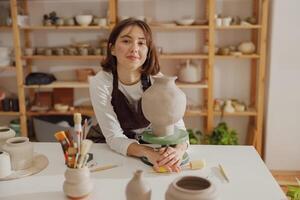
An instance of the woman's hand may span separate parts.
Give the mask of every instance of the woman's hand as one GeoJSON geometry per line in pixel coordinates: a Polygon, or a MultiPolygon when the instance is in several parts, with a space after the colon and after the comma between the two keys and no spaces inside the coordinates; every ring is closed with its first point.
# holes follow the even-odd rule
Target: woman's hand
{"type": "Polygon", "coordinates": [[[158,172],[159,170],[158,160],[159,160],[161,156],[159,152],[157,151],[154,150],[156,149],[152,149],[149,151],[147,151],[146,156],[149,162],[153,164],[153,169],[158,172]]]}
{"type": "Polygon", "coordinates": [[[158,161],[158,165],[159,167],[162,166],[166,167],[170,172],[180,172],[181,170],[180,163],[181,165],[182,158],[186,150],[187,146],[186,144],[180,144],[175,147],[176,148],[170,147],[164,147],[159,149],[159,151],[160,157],[158,161]]]}

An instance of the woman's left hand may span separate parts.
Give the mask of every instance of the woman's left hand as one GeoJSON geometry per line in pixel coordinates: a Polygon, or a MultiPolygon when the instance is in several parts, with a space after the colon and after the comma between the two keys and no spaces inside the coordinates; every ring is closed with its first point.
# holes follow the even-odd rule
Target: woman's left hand
{"type": "Polygon", "coordinates": [[[158,161],[158,166],[163,166],[167,168],[170,172],[180,172],[181,170],[180,163],[181,165],[182,158],[185,152],[186,148],[180,148],[174,147],[176,148],[170,147],[164,147],[159,149],[160,157],[158,161]]]}

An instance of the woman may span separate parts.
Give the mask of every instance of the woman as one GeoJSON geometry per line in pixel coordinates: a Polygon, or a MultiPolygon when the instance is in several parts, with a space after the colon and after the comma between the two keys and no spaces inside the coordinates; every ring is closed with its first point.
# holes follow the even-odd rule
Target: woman
{"type": "MultiPolygon", "coordinates": [[[[103,72],[102,70],[95,76],[90,79],[90,92],[92,104],[95,112],[96,117],[106,141],[110,148],[124,155],[139,157],[146,157],[153,165],[156,171],[160,166],[164,166],[170,171],[180,171],[180,164],[182,157],[186,150],[188,145],[187,143],[179,144],[174,147],[162,148],[158,151],[150,147],[142,145],[136,140],[137,136],[142,133],[144,129],[150,125],[149,121],[145,118],[142,112],[140,103],[142,94],[147,88],[151,86],[151,76],[159,73],[160,68],[155,47],[152,40],[152,35],[150,27],[142,21],[131,18],[119,23],[112,31],[108,40],[107,57],[102,63],[103,72]]],[[[182,119],[174,125],[177,128],[186,129],[182,119]]]]}

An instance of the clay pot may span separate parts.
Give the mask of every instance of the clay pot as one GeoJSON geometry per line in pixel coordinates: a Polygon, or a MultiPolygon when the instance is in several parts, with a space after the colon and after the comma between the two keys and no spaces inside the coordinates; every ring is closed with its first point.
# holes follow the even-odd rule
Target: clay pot
{"type": "Polygon", "coordinates": [[[133,178],[129,181],[126,187],[126,199],[129,200],[150,200],[151,198],[151,189],[147,182],[143,180],[142,173],[144,171],[140,170],[137,170],[134,174],[133,178]]]}
{"type": "Polygon", "coordinates": [[[231,113],[235,112],[235,110],[232,104],[231,100],[227,100],[225,103],[224,112],[231,113]]]}
{"type": "Polygon", "coordinates": [[[26,169],[32,166],[33,156],[33,145],[29,140],[27,137],[15,137],[7,140],[5,144],[4,144],[2,148],[8,153],[9,153],[11,159],[11,163],[12,169],[16,171],[26,169]]]}
{"type": "Polygon", "coordinates": [[[0,151],[1,149],[3,144],[5,144],[7,139],[14,137],[15,137],[16,134],[14,130],[8,127],[0,127],[0,151]]]}
{"type": "Polygon", "coordinates": [[[238,46],[238,50],[244,54],[251,54],[255,52],[255,45],[251,42],[243,42],[238,46]]]}
{"type": "Polygon", "coordinates": [[[153,134],[157,136],[165,136],[170,135],[174,133],[174,124],[182,118],[184,114],[186,107],[186,97],[184,93],[176,86],[175,81],[176,77],[159,76],[155,76],[153,85],[144,92],[142,96],[142,108],[144,115],[152,124],[153,134]]]}
{"type": "Polygon", "coordinates": [[[192,83],[199,82],[201,79],[200,71],[198,67],[190,62],[190,60],[186,60],[186,61],[185,65],[181,66],[181,70],[180,68],[178,75],[178,79],[183,82],[192,83]]]}
{"type": "Polygon", "coordinates": [[[67,196],[71,198],[82,199],[87,196],[92,192],[93,188],[93,184],[90,178],[90,172],[88,168],[86,167],[82,167],[84,168],[67,168],[67,169],[64,174],[65,178],[65,180],[63,184],[63,190],[66,195],[67,196]]]}
{"type": "Polygon", "coordinates": [[[174,180],[169,186],[165,195],[165,199],[168,200],[217,200],[218,198],[218,193],[215,185],[207,179],[195,176],[183,176],[185,177],[180,177],[174,180]]]}

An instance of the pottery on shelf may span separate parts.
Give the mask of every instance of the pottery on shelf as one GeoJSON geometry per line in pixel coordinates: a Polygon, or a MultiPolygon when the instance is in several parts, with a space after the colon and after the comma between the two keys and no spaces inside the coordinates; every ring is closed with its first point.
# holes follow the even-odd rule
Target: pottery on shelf
{"type": "Polygon", "coordinates": [[[189,61],[191,60],[186,60],[185,64],[181,66],[181,67],[178,74],[178,80],[183,82],[192,83],[200,82],[201,78],[199,67],[198,67],[194,64],[189,61]]]}
{"type": "Polygon", "coordinates": [[[232,101],[230,100],[226,100],[224,108],[224,112],[228,113],[232,113],[236,111],[235,110],[232,104],[232,101]]]}
{"type": "Polygon", "coordinates": [[[90,172],[88,168],[86,167],[82,167],[84,168],[67,168],[67,169],[64,174],[65,178],[65,180],[63,184],[63,190],[66,196],[73,198],[80,199],[86,197],[92,192],[93,188],[93,184],[90,178],[90,172]]]}
{"type": "Polygon", "coordinates": [[[23,170],[28,168],[31,167],[33,160],[33,145],[29,140],[27,137],[15,137],[7,140],[6,143],[2,146],[3,150],[10,154],[11,161],[11,165],[12,169],[16,171],[19,170],[23,170]]]}
{"type": "Polygon", "coordinates": [[[244,54],[251,54],[255,52],[255,46],[253,42],[243,42],[238,46],[238,50],[244,54]]]}
{"type": "Polygon", "coordinates": [[[155,76],[153,85],[145,91],[142,96],[142,108],[144,115],[151,123],[152,127],[153,135],[161,137],[169,135],[174,134],[174,124],[180,120],[183,116],[185,112],[186,106],[186,97],[184,93],[177,87],[175,83],[176,77],[160,76],[155,76]]]}
{"type": "Polygon", "coordinates": [[[140,170],[137,170],[132,178],[128,183],[126,187],[126,199],[129,200],[150,200],[151,198],[151,189],[149,185],[143,178],[142,173],[144,171],[140,170]]]}
{"type": "Polygon", "coordinates": [[[166,200],[217,200],[219,195],[216,186],[212,182],[207,179],[201,177],[193,176],[184,176],[176,179],[170,184],[166,192],[165,197],[166,200]]]}
{"type": "Polygon", "coordinates": [[[8,127],[6,127],[2,126],[4,127],[0,127],[0,150],[2,149],[2,145],[4,145],[7,139],[14,137],[15,137],[16,133],[14,130],[8,127]]]}

